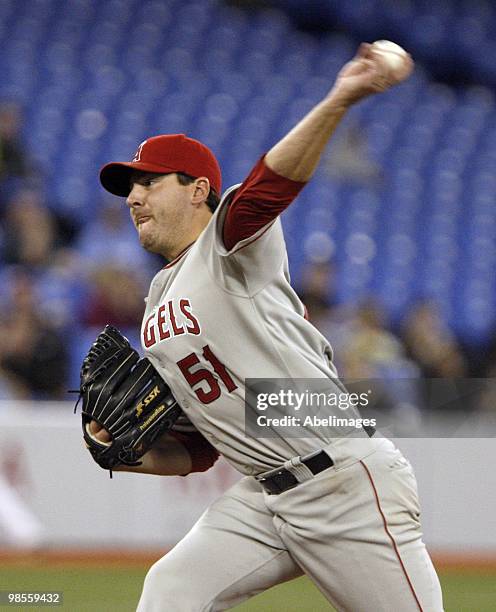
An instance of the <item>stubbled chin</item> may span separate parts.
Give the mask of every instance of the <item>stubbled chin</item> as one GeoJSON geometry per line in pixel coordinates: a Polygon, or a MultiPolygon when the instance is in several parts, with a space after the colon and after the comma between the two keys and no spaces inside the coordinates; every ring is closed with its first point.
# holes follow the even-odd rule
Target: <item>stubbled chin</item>
{"type": "Polygon", "coordinates": [[[147,245],[151,242],[153,242],[153,237],[152,233],[149,228],[145,227],[146,224],[141,224],[137,229],[140,242],[146,249],[147,245]]]}
{"type": "Polygon", "coordinates": [[[149,231],[144,231],[144,227],[139,233],[139,238],[141,246],[146,250],[152,253],[160,253],[160,250],[156,240],[155,241],[153,232],[149,231]]]}

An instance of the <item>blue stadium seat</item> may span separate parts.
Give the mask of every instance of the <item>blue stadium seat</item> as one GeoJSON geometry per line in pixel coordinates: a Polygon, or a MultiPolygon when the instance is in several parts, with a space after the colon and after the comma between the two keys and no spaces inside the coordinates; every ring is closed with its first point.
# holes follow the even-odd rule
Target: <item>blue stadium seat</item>
{"type": "MultiPolygon", "coordinates": [[[[225,186],[243,179],[257,158],[327,92],[337,71],[355,53],[355,39],[340,32],[314,37],[295,29],[286,14],[273,10],[247,12],[208,0],[191,2],[151,0],[41,0],[35,2],[4,0],[0,3],[0,32],[2,40],[0,95],[17,97],[25,106],[25,137],[34,158],[46,169],[48,192],[54,195],[54,207],[68,215],[84,228],[104,196],[97,179],[99,166],[109,159],[129,159],[142,139],[154,133],[184,132],[205,140],[220,155],[225,186]]],[[[394,33],[422,59],[435,58],[438,72],[466,63],[474,75],[486,77],[489,87],[451,87],[437,83],[420,61],[413,77],[386,95],[368,100],[353,112],[367,139],[368,157],[381,168],[382,182],[372,185],[339,185],[322,169],[284,216],[290,255],[296,274],[306,257],[333,256],[339,264],[340,300],[355,300],[371,288],[377,289],[392,316],[400,316],[413,297],[425,291],[437,296],[448,319],[465,339],[480,338],[495,324],[496,265],[496,106],[492,87],[496,82],[492,32],[496,26],[496,8],[490,3],[428,3],[334,0],[318,3],[325,16],[373,41],[379,23],[385,36],[394,33]]],[[[317,11],[317,5],[304,3],[307,18],[317,11]]],[[[303,5],[295,0],[286,4],[301,12],[303,5]]],[[[115,250],[122,253],[124,241],[116,239],[115,250]]],[[[91,247],[81,244],[82,252],[91,257],[91,247]]]]}

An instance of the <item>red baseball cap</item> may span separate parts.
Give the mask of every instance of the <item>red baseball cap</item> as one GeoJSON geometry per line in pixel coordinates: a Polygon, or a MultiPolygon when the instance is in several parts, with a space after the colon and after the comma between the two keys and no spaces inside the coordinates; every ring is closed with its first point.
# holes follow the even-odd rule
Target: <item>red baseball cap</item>
{"type": "Polygon", "coordinates": [[[221,171],[217,159],[211,150],[202,143],[183,134],[169,134],[151,137],[140,144],[132,161],[128,162],[113,162],[105,165],[100,172],[100,181],[104,188],[112,194],[123,197],[127,197],[131,191],[130,179],[131,173],[136,170],[163,174],[179,172],[195,177],[205,176],[209,179],[211,187],[219,196],[221,192],[221,171]]]}

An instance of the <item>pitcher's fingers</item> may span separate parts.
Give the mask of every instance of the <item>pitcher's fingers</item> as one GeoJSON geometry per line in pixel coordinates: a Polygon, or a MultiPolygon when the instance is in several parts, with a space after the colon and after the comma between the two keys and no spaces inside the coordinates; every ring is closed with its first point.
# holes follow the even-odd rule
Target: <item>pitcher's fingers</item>
{"type": "Polygon", "coordinates": [[[94,438],[99,441],[103,443],[107,443],[111,442],[112,438],[110,433],[105,429],[97,422],[93,419],[88,426],[88,433],[94,438]]]}

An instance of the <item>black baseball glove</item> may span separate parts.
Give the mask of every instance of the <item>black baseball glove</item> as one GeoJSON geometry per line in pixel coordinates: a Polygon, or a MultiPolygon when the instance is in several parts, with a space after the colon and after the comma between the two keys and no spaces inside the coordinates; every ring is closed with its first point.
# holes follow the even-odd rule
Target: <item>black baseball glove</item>
{"type": "Polygon", "coordinates": [[[157,437],[169,430],[182,412],[169,388],[148,359],[140,359],[138,353],[130,345],[127,339],[114,327],[107,325],[94,342],[83,362],[80,375],[80,396],[82,400],[82,424],[84,440],[93,458],[102,468],[111,470],[120,465],[134,466],[140,464],[139,459],[150,449],[157,437]],[[110,434],[111,440],[107,443],[101,442],[90,433],[89,424],[93,419],[110,434]]]}

